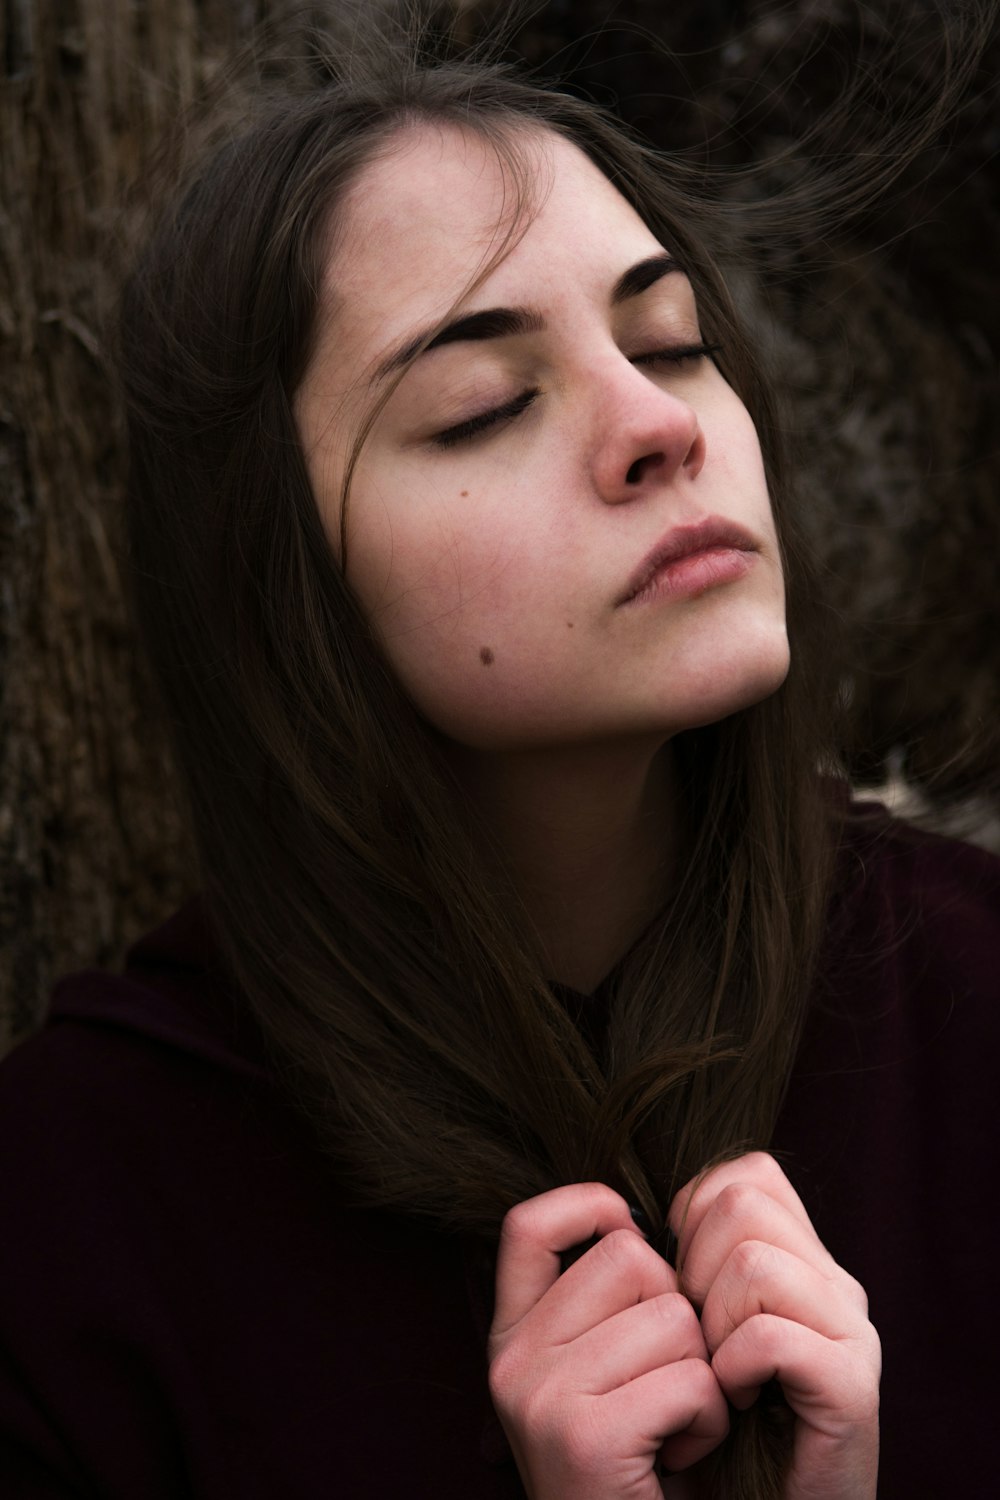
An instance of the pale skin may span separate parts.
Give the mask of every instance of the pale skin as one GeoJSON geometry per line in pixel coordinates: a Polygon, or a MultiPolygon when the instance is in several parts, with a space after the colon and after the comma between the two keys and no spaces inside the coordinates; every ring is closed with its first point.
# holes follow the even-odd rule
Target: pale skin
{"type": "MultiPolygon", "coordinates": [[[[743,405],[705,351],[691,285],[647,226],[578,148],[542,130],[523,139],[542,189],[521,237],[474,288],[511,203],[511,184],[494,152],[475,135],[427,125],[403,129],[360,175],[342,207],[329,261],[317,349],[295,407],[318,508],[337,548],[345,452],[379,385],[376,372],[400,345],[461,316],[505,310],[419,354],[376,419],[352,479],[346,573],[403,687],[443,740],[489,834],[489,851],[512,877],[553,978],[590,991],[637,936],[677,876],[668,835],[678,814],[669,744],[679,731],[722,718],[776,691],[789,668],[782,572],[757,435],[743,405]],[[638,571],[666,536],[710,519],[738,529],[746,547],[684,585],[625,600],[638,571]]],[[[492,1394],[531,1500],[650,1500],[693,1492],[684,1477],[660,1481],[658,1455],[672,1471],[689,1470],[726,1436],[727,1404],[746,1405],[776,1375],[797,1418],[788,1500],[863,1500],[875,1494],[879,1353],[862,1291],[822,1247],[788,1181],[770,1157],[754,1155],[715,1170],[697,1189],[683,1223],[684,1193],[669,1215],[680,1235],[685,1287],[636,1230],[624,1201],[601,1184],[575,1184],[517,1206],[504,1222],[490,1350],[492,1394]],[[560,1277],[559,1252],[597,1235],[601,1240],[560,1277]]]]}
{"type": "Polygon", "coordinates": [[[496,1310],[490,1337],[491,1389],[532,1500],[608,1500],[611,1496],[647,1500],[698,1497],[697,1465],[728,1433],[727,1399],[740,1410],[752,1404],[762,1384],[776,1377],[795,1416],[793,1461],[784,1487],[785,1500],[865,1500],[876,1495],[880,1350],[862,1286],[837,1265],[818,1239],[796,1194],[772,1157],[757,1152],[717,1168],[698,1185],[689,1184],[672,1203],[668,1221],[679,1236],[684,1293],[675,1274],[634,1228],[626,1202],[602,1184],[573,1184],[518,1205],[505,1219],[499,1255],[496,1310]],[[561,1276],[559,1252],[596,1235],[599,1242],[561,1276]],[[680,1476],[662,1481],[656,1471],[660,1462],[680,1476]]]}

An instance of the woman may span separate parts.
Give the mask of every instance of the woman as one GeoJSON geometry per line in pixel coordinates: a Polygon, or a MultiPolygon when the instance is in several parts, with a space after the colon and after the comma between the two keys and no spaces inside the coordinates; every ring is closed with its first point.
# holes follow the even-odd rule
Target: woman
{"type": "Polygon", "coordinates": [[[996,1040],[987,978],[1000,878],[988,857],[851,816],[835,786],[819,777],[826,680],[810,638],[810,578],[785,493],[770,397],[707,246],[714,219],[691,185],[588,106],[485,67],[384,59],[380,70],[282,105],[213,158],[166,216],[124,299],[122,357],[133,450],[130,526],[136,609],[163,693],[201,852],[205,896],[135,950],[125,977],[81,976],[60,987],[50,1027],[4,1066],[2,1183],[12,1225],[4,1254],[3,1476],[17,1495],[372,1495],[775,1496],[862,1500],[877,1493],[880,1348],[862,1283],[889,1313],[894,1391],[880,1494],[915,1494],[915,1476],[957,1478],[971,1495],[990,1458],[972,1438],[955,1454],[944,1414],[968,1413],[986,1329],[927,1306],[953,1271],[974,1278],[988,1261],[962,1217],[972,1211],[970,1148],[980,1120],[938,1121],[935,1092],[996,1040]],[[945,1434],[910,1453],[945,1329],[950,1389],[929,1396],[945,1434]],[[933,1265],[895,1250],[915,1221],[941,1253],[933,1265]],[[930,1133],[916,1174],[898,1155],[917,1128],[930,1133]],[[894,1203],[891,1227],[870,1218],[873,1191],[894,1203]]]}

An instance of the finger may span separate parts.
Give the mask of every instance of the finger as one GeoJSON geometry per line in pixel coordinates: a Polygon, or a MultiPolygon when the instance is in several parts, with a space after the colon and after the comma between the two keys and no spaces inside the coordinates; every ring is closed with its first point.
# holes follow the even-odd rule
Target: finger
{"type": "Polygon", "coordinates": [[[696,1177],[675,1195],[668,1214],[668,1222],[680,1241],[680,1251],[696,1231],[705,1214],[722,1191],[733,1184],[744,1183],[754,1186],[785,1207],[787,1211],[811,1229],[812,1225],[801,1200],[775,1159],[765,1152],[752,1152],[731,1161],[725,1162],[696,1177]]]}
{"type": "Polygon", "coordinates": [[[618,1230],[626,1230],[641,1240],[624,1199],[604,1184],[592,1183],[563,1186],[522,1202],[509,1211],[503,1222],[498,1250],[495,1310],[491,1338],[499,1337],[520,1321],[559,1278],[561,1270],[560,1253],[584,1241],[618,1230]]]}
{"type": "Polygon", "coordinates": [[[694,1232],[686,1230],[679,1263],[683,1290],[700,1306],[730,1256],[741,1242],[752,1240],[775,1245],[831,1277],[841,1270],[818,1238],[808,1221],[804,1221],[755,1185],[742,1181],[726,1185],[702,1215],[694,1232]]]}
{"type": "Polygon", "coordinates": [[[867,1298],[859,1283],[841,1270],[837,1276],[827,1274],[776,1244],[747,1239],[736,1246],[709,1287],[702,1311],[701,1324],[709,1354],[713,1354],[737,1327],[761,1312],[802,1324],[829,1339],[859,1336],[867,1324],[867,1298]]]}
{"type": "Polygon", "coordinates": [[[800,1323],[762,1313],[742,1323],[716,1351],[710,1364],[722,1390],[735,1407],[743,1410],[754,1402],[762,1384],[777,1378],[793,1411],[811,1426],[838,1437],[847,1427],[873,1421],[877,1414],[880,1361],[874,1329],[868,1339],[833,1341],[800,1323]]]}
{"type": "Polygon", "coordinates": [[[648,1373],[602,1398],[602,1430],[627,1431],[638,1435],[637,1450],[653,1454],[659,1451],[667,1468],[678,1471],[693,1465],[719,1445],[728,1434],[729,1418],[725,1398],[708,1364],[699,1359],[676,1362],[648,1373]]]}
{"type": "Polygon", "coordinates": [[[581,1388],[589,1394],[605,1394],[624,1385],[657,1368],[687,1359],[700,1359],[707,1363],[708,1355],[697,1314],[687,1298],[676,1292],[669,1292],[638,1303],[599,1323],[576,1340],[575,1348],[585,1383],[581,1388]]]}
{"type": "Polygon", "coordinates": [[[548,1291],[519,1320],[518,1327],[541,1345],[561,1345],[576,1339],[622,1311],[662,1295],[677,1292],[676,1274],[638,1233],[614,1229],[594,1245],[553,1283],[548,1291]]]}

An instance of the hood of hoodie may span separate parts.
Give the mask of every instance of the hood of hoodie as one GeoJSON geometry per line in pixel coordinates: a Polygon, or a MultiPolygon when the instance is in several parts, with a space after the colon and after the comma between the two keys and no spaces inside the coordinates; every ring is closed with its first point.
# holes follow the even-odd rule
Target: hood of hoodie
{"type": "Polygon", "coordinates": [[[49,1025],[69,1020],[126,1029],[214,1063],[228,1071],[261,1078],[269,1075],[263,1040],[225,972],[204,899],[196,895],[163,923],[142,937],[127,951],[123,973],[90,968],[64,977],[54,986],[48,1016],[49,1025]]]}

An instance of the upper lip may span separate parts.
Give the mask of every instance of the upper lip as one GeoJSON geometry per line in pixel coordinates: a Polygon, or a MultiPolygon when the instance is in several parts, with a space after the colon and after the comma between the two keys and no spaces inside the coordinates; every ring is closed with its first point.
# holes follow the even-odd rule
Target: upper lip
{"type": "Polygon", "coordinates": [[[675,527],[662,538],[634,571],[623,594],[615,603],[619,605],[629,602],[650,582],[660,568],[679,559],[716,547],[726,547],[742,551],[757,551],[757,543],[747,531],[737,524],[719,517],[708,517],[697,523],[675,527]]]}

